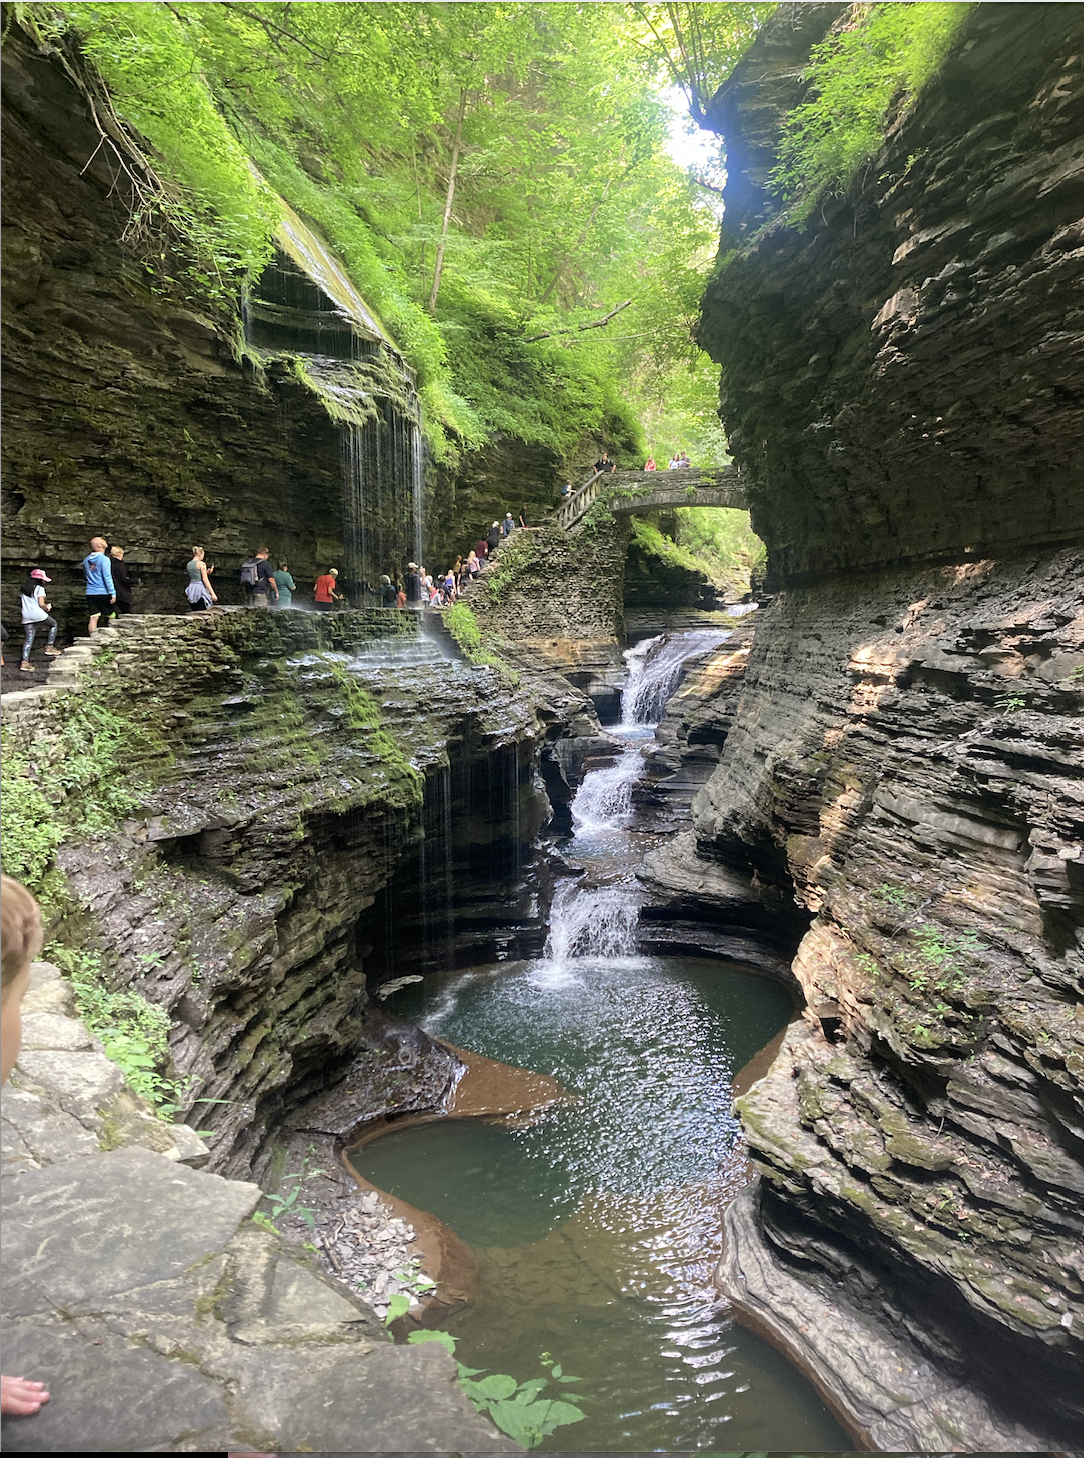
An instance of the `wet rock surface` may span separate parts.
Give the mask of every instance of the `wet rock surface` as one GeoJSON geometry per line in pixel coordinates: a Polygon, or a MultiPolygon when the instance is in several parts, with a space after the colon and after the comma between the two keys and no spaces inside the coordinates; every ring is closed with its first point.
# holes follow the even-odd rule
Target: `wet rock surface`
{"type": "MultiPolygon", "coordinates": [[[[32,745],[47,774],[71,693],[100,702],[134,726],[131,748],[138,765],[137,810],[107,837],[73,838],[59,852],[81,941],[90,934],[122,984],[130,982],[174,1013],[173,1058],[189,1099],[225,1100],[201,1106],[200,1125],[213,1130],[212,1168],[242,1175],[267,1163],[266,1135],[298,1104],[336,1081],[359,1056],[394,1065],[400,1050],[366,1029],[366,967],[378,963],[381,981],[401,970],[399,957],[449,930],[431,918],[419,881],[459,867],[486,889],[457,931],[490,950],[510,903],[531,901],[519,888],[523,842],[531,840],[548,812],[531,760],[548,735],[559,733],[561,706],[512,695],[497,669],[452,664],[419,648],[415,616],[395,613],[278,614],[240,610],[188,619],[133,617],[56,661],[63,691],[4,699],[5,726],[14,745],[32,745]],[[430,838],[426,862],[423,834],[451,823],[453,845],[430,838]],[[398,875],[399,903],[384,893],[398,875]]],[[[528,929],[540,916],[525,903],[518,912],[528,929]]],[[[570,690],[569,712],[584,702],[570,690]]]]}
{"type": "Polygon", "coordinates": [[[785,112],[801,98],[807,44],[840,17],[834,6],[782,7],[715,101],[733,163],[721,268],[708,289],[701,339],[723,366],[723,415],[781,595],[762,614],[718,767],[694,801],[691,830],[648,867],[654,902],[677,918],[699,897],[743,933],[752,913],[732,881],[742,881],[799,946],[792,966],[805,994],[805,1029],[791,1031],[771,1071],[738,1102],[762,1188],[733,1218],[726,1288],[803,1367],[837,1375],[836,1400],[876,1447],[988,1446],[993,1450],[1080,1447],[1082,1126],[1081,1036],[1084,821],[1079,793],[1084,661],[1082,414],[1071,378],[1080,372],[1080,16],[1058,7],[989,4],[971,10],[937,78],[887,130],[883,150],[842,199],[828,200],[802,231],[788,226],[764,185],[785,112]],[[927,1365],[940,1387],[884,1405],[898,1374],[927,1365]],[[866,1364],[858,1382],[845,1375],[848,1343],[866,1364]]]}

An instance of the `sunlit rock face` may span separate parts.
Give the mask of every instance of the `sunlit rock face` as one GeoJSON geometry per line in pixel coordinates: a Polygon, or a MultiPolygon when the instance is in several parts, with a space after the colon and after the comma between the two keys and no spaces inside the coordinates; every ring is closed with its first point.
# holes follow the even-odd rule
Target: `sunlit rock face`
{"type": "MultiPolygon", "coordinates": [[[[722,408],[779,594],[760,621],[718,767],[693,804],[692,831],[652,865],[652,890],[687,917],[690,887],[740,875],[767,908],[791,903],[813,918],[792,964],[806,996],[805,1015],[767,1076],[739,1103],[761,1186],[734,1214],[725,1286],[815,1372],[874,1446],[1079,1447],[1084,1103],[1081,1096],[1084,886],[1084,820],[1079,793],[1084,735],[1084,400],[1081,396],[1081,134],[1084,36],[1076,7],[975,6],[943,69],[843,201],[829,201],[803,232],[770,221],[765,140],[802,93],[799,34],[767,29],[715,102],[735,164],[723,255],[736,251],[707,289],[701,339],[723,366],[722,408]],[[862,1349],[878,1371],[868,1388],[846,1376],[824,1333],[863,1321],[880,1336],[862,1349]],[[897,1369],[952,1379],[947,1389],[870,1396],[897,1369]],[[799,1288],[823,1297],[817,1322],[803,1317],[799,1288]]],[[[751,913],[734,895],[737,934],[751,913]]]]}

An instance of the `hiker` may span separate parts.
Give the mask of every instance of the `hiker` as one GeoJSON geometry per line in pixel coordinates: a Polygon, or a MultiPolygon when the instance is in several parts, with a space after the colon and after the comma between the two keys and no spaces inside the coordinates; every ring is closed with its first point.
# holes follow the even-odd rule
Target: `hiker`
{"type": "Polygon", "coordinates": [[[192,557],[186,565],[188,581],[185,590],[185,594],[193,611],[209,610],[217,598],[209,579],[212,568],[208,568],[205,562],[205,549],[201,546],[193,546],[192,557]]]}
{"type": "Polygon", "coordinates": [[[480,571],[481,565],[477,553],[473,550],[469,553],[465,567],[465,573],[472,582],[476,579],[480,571]]]}
{"type": "Polygon", "coordinates": [[[32,672],[33,667],[29,660],[37,630],[42,627],[46,628],[48,633],[45,655],[51,658],[59,656],[59,650],[54,647],[59,625],[49,613],[50,604],[46,600],[45,585],[52,580],[40,569],[33,569],[20,588],[24,642],[20,670],[32,672]]]}
{"type": "Polygon", "coordinates": [[[475,552],[480,564],[488,555],[488,538],[481,538],[476,546],[475,552]]]}
{"type": "Polygon", "coordinates": [[[521,508],[518,520],[519,527],[523,529],[528,529],[529,525],[526,515],[526,508],[521,508]]]}
{"type": "Polygon", "coordinates": [[[444,577],[441,585],[440,598],[441,603],[446,606],[452,604],[456,600],[457,588],[457,581],[454,569],[450,567],[444,577]]]}
{"type": "Polygon", "coordinates": [[[613,472],[616,468],[616,463],[610,460],[608,453],[604,451],[599,459],[595,464],[595,469],[596,473],[606,474],[613,472]]]}
{"type": "Polygon", "coordinates": [[[490,528],[486,538],[488,553],[490,556],[498,548],[502,540],[502,533],[500,523],[495,520],[490,528]]]}
{"type": "Polygon", "coordinates": [[[559,494],[559,503],[562,504],[568,501],[571,497],[574,491],[573,486],[571,482],[566,482],[562,487],[559,494]]]}
{"type": "Polygon", "coordinates": [[[396,587],[389,576],[385,574],[380,579],[381,586],[380,593],[382,608],[396,609],[398,595],[396,587]]]}
{"type": "Polygon", "coordinates": [[[670,458],[668,465],[668,470],[672,470],[680,468],[681,463],[679,458],[676,454],[670,458]]]}
{"type": "Polygon", "coordinates": [[[317,611],[325,612],[334,610],[336,602],[345,601],[345,597],[335,591],[338,574],[337,569],[332,567],[324,574],[318,577],[314,585],[314,601],[317,611]]]}
{"type": "Polygon", "coordinates": [[[406,595],[407,605],[413,608],[422,605],[424,600],[424,582],[418,564],[410,561],[407,565],[406,588],[406,595]]]}
{"type": "MultiPolygon", "coordinates": [[[[19,1054],[21,1039],[21,1004],[29,987],[31,964],[40,953],[43,940],[42,918],[38,904],[24,886],[4,875],[0,881],[0,1082],[6,1083],[19,1054]]],[[[0,1411],[5,1416],[31,1417],[49,1400],[50,1395],[43,1383],[4,1375],[0,1380],[0,1411]]]]}
{"type": "Polygon", "coordinates": [[[451,569],[454,576],[456,589],[459,590],[462,580],[464,570],[462,556],[458,554],[451,569]]]}
{"type": "Polygon", "coordinates": [[[510,509],[506,514],[501,526],[502,537],[505,538],[509,537],[515,529],[515,523],[510,509]]]}
{"type": "Polygon", "coordinates": [[[281,610],[290,609],[292,605],[292,594],[297,585],[289,571],[287,560],[279,561],[278,567],[272,575],[277,592],[277,608],[281,610]]]}
{"type": "Polygon", "coordinates": [[[241,585],[250,588],[250,606],[257,608],[269,608],[271,598],[277,602],[278,590],[269,561],[269,547],[259,547],[252,558],[243,564],[240,574],[241,585]]]}
{"type": "Polygon", "coordinates": [[[116,594],[114,616],[132,612],[132,584],[128,568],[124,561],[124,547],[112,546],[109,550],[110,563],[116,594]]]}
{"type": "Polygon", "coordinates": [[[116,600],[116,596],[110,560],[105,554],[107,545],[105,540],[97,536],[90,541],[91,552],[83,559],[82,565],[86,582],[86,597],[89,610],[88,635],[96,632],[101,613],[107,614],[116,600]]]}
{"type": "Polygon", "coordinates": [[[396,608],[403,611],[407,605],[407,598],[404,584],[401,579],[396,579],[396,608]]]}
{"type": "Polygon", "coordinates": [[[653,472],[657,470],[657,466],[653,457],[649,456],[644,466],[644,471],[651,471],[653,472]]]}

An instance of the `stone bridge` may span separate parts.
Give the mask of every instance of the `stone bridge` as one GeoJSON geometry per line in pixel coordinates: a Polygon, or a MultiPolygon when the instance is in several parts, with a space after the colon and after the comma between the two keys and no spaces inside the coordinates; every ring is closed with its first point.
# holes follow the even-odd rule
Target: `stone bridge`
{"type": "Polygon", "coordinates": [[[618,471],[605,474],[596,473],[553,513],[553,521],[566,530],[578,523],[592,506],[605,497],[607,507],[614,515],[626,515],[676,507],[722,507],[748,509],[744,483],[733,465],[718,470],[703,470],[688,468],[650,473],[642,471],[618,471]]]}

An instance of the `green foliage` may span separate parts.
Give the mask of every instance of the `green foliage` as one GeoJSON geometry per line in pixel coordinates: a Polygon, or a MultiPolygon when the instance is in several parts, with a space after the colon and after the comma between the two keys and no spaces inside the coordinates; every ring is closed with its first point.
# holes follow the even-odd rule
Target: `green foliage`
{"type": "Polygon", "coordinates": [[[4,806],[0,842],[3,870],[39,894],[48,891],[48,873],[56,846],[69,835],[92,836],[113,833],[117,824],[133,812],[152,779],[152,761],[168,762],[169,756],[162,733],[146,716],[138,723],[119,714],[114,706],[123,692],[118,682],[107,682],[99,672],[105,665],[102,659],[87,676],[84,691],[64,698],[62,718],[55,733],[41,735],[32,743],[24,745],[5,733],[1,771],[4,806]]]}
{"type": "Polygon", "coordinates": [[[180,1086],[161,1072],[170,1059],[168,1036],[172,1024],[165,1009],[148,1001],[136,988],[112,988],[99,954],[54,943],[46,947],[44,955],[66,973],[72,985],[77,1011],[91,1033],[100,1039],[107,1056],[119,1065],[132,1089],[154,1107],[160,1117],[171,1123],[180,1086]]]}
{"type": "Polygon", "coordinates": [[[482,648],[482,630],[472,609],[465,602],[457,602],[444,611],[442,620],[458,645],[468,657],[482,648]]]}
{"type": "Polygon", "coordinates": [[[307,1160],[300,1171],[282,1176],[281,1183],[292,1182],[292,1187],[286,1191],[279,1190],[264,1197],[271,1207],[270,1212],[258,1211],[253,1215],[253,1220],[264,1228],[278,1232],[280,1227],[278,1222],[290,1214],[299,1218],[310,1228],[315,1227],[315,1213],[312,1208],[299,1203],[302,1182],[308,1178],[326,1172],[309,1170],[307,1160]]]}
{"type": "Polygon", "coordinates": [[[73,6],[18,5],[20,20],[32,22],[44,34],[56,38],[74,21],[84,50],[107,84],[115,112],[153,149],[165,185],[140,191],[139,208],[148,215],[160,211],[193,246],[199,259],[213,270],[218,281],[240,269],[258,271],[271,255],[271,233],[282,217],[275,195],[252,171],[246,154],[216,107],[198,63],[168,5],[140,3],[101,3],[84,2],[73,6]]]}
{"type": "Polygon", "coordinates": [[[675,513],[677,520],[677,543],[695,557],[714,584],[738,597],[749,591],[753,576],[763,571],[766,563],[766,547],[751,529],[748,512],[735,509],[700,508],[679,508],[675,513]]]}
{"type": "Polygon", "coordinates": [[[974,931],[957,932],[923,922],[911,934],[913,948],[901,955],[901,966],[913,991],[920,993],[930,992],[949,993],[959,991],[965,984],[970,970],[980,961],[981,953],[988,949],[974,931]]]}
{"type": "MultiPolygon", "coordinates": [[[[499,1428],[525,1449],[535,1448],[559,1427],[581,1421],[584,1415],[577,1404],[585,1399],[563,1389],[582,1380],[566,1374],[546,1352],[540,1358],[543,1376],[519,1382],[509,1374],[484,1374],[484,1369],[472,1369],[457,1361],[460,1386],[477,1410],[488,1414],[499,1428]],[[553,1390],[553,1396],[546,1395],[548,1388],[553,1390]]],[[[441,1343],[454,1357],[457,1340],[447,1331],[420,1330],[408,1334],[407,1344],[441,1343]]],[[[403,1292],[391,1298],[385,1322],[388,1326],[409,1308],[410,1300],[403,1292]]]]}
{"type": "Polygon", "coordinates": [[[1011,716],[1027,708],[1027,698],[1018,691],[1008,690],[1003,690],[994,697],[994,705],[1002,716],[1011,716]]]}
{"type": "Polygon", "coordinates": [[[340,663],[328,658],[327,667],[346,711],[348,721],[351,727],[364,733],[364,746],[376,756],[395,777],[402,780],[409,803],[420,803],[424,786],[423,776],[407,759],[393,733],[384,727],[380,706],[370,694],[340,663]]]}
{"type": "Polygon", "coordinates": [[[811,97],[788,115],[770,183],[791,206],[791,218],[796,222],[806,221],[825,196],[843,194],[860,168],[874,156],[882,144],[886,120],[896,104],[908,105],[937,71],[970,7],[962,3],[908,3],[904,0],[853,6],[847,26],[815,47],[805,74],[811,83],[811,97]]]}
{"type": "MultiPolygon", "coordinates": [[[[714,246],[715,220],[689,176],[668,156],[671,111],[658,95],[677,33],[688,34],[699,86],[715,84],[750,38],[763,5],[645,6],[562,6],[557,24],[551,7],[513,1],[489,5],[444,4],[118,3],[74,2],[20,7],[21,16],[53,36],[72,31],[107,82],[113,110],[145,139],[165,186],[139,206],[166,215],[200,257],[210,282],[228,295],[241,269],[257,272],[268,255],[280,195],[322,230],[417,372],[430,446],[445,461],[497,431],[569,453],[590,433],[641,442],[637,416],[655,396],[685,397],[698,421],[714,413],[714,378],[690,338],[714,246]],[[455,117],[464,92],[467,101],[454,204],[436,315],[426,311],[442,226],[455,117]],[[633,304],[605,329],[577,331],[629,298],[633,304]]],[[[671,412],[675,434],[688,439],[681,405],[671,412]]],[[[147,266],[169,274],[170,262],[154,256],[147,266]]]]}

